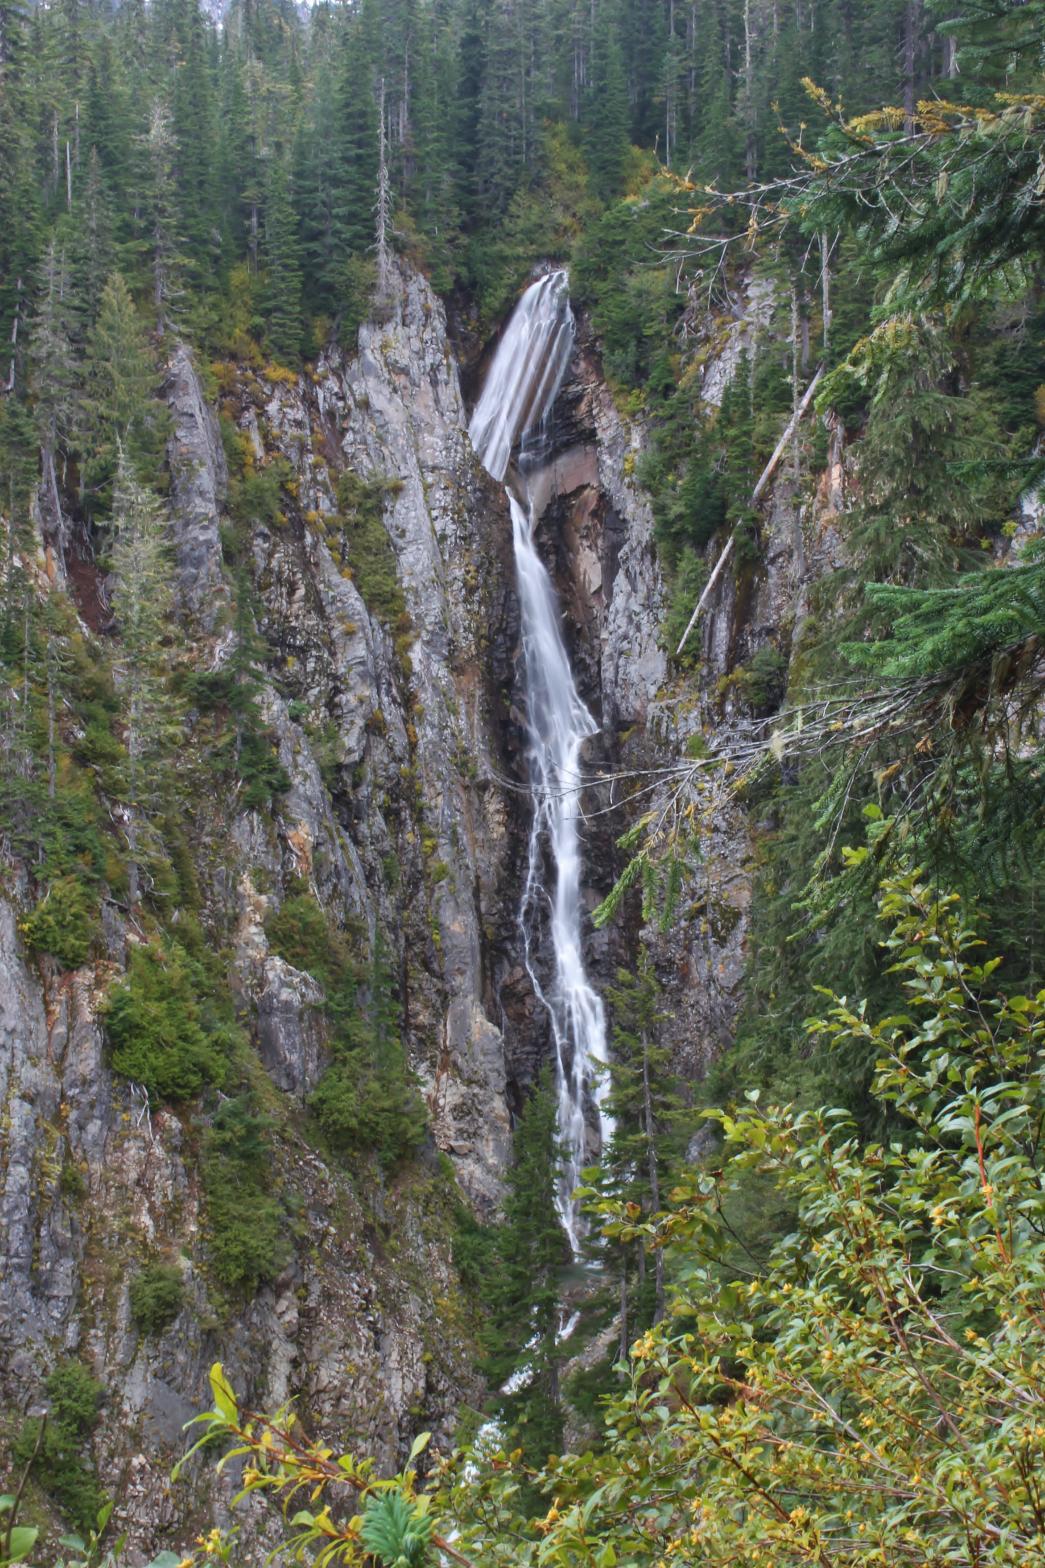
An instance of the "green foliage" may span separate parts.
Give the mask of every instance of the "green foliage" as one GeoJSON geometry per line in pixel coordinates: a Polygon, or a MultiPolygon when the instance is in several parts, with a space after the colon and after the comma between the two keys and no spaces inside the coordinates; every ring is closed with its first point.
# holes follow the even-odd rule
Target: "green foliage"
{"type": "MultiPolygon", "coordinates": [[[[480,1299],[495,1265],[497,1242],[494,1226],[479,1221],[468,1204],[458,1199],[452,1206],[452,1255],[454,1267],[469,1298],[480,1299]]],[[[452,1167],[448,1174],[453,1178],[452,1167]]]]}
{"type": "Polygon", "coordinates": [[[127,975],[110,989],[103,1011],[113,1070],[145,1087],[154,1101],[180,1102],[194,1097],[208,1084],[220,1085],[225,1081],[232,1038],[229,1029],[206,1017],[199,1000],[199,969],[178,944],[170,940],[137,946],[131,949],[127,975]]]}
{"type": "Polygon", "coordinates": [[[352,987],[358,973],[349,934],[334,929],[326,913],[312,894],[304,892],[290,892],[278,908],[266,915],[265,929],[271,950],[295,968],[309,973],[332,995],[352,987]]]}
{"type": "Polygon", "coordinates": [[[290,464],[284,458],[272,457],[260,467],[252,466],[239,478],[230,483],[229,505],[233,518],[251,531],[256,527],[279,528],[286,524],[284,487],[293,476],[290,464]]]}
{"type": "MultiPolygon", "coordinates": [[[[595,1558],[606,1540],[628,1561],[653,1562],[667,1549],[682,1562],[821,1563],[844,1543],[849,1559],[868,1564],[910,1542],[924,1561],[964,1563],[981,1545],[1016,1566],[1039,1535],[1024,1454],[1043,1402],[1031,1364],[1042,1265],[1039,1156],[1024,1134],[1042,1113],[1043,999],[1004,996],[957,904],[909,875],[885,884],[880,912],[891,928],[886,946],[907,995],[905,1010],[877,1022],[865,1006],[830,997],[812,1031],[817,1040],[857,1042],[877,1061],[873,1093],[907,1128],[901,1141],[862,1147],[843,1111],[797,1113],[747,1104],[737,1113],[717,1113],[728,1150],[725,1173],[692,1179],[677,1196],[682,1204],[654,1230],[680,1266],[676,1315],[634,1345],[631,1386],[607,1411],[611,1448],[600,1461],[566,1460],[550,1469],[563,1523],[554,1530],[567,1562],[583,1516],[586,1546],[595,1558]],[[795,1229],[745,1278],[720,1269],[737,1181],[757,1171],[797,1207],[795,1229]],[[693,1540],[691,1505],[698,1495],[702,1526],[693,1540]],[[668,1387],[675,1395],[669,1408],[656,1409],[668,1387]]],[[[627,1216],[614,1214],[607,1229],[627,1234],[627,1216]]]]}
{"type": "Polygon", "coordinates": [[[626,387],[648,387],[654,396],[672,385],[666,349],[672,327],[682,308],[670,267],[656,264],[655,251],[666,225],[671,221],[678,196],[672,184],[664,179],[653,179],[638,197],[614,204],[583,232],[572,262],[571,281],[578,298],[588,306],[603,349],[604,363],[608,375],[626,387]]]}
{"type": "Polygon", "coordinates": [[[503,1218],[495,1234],[493,1266],[486,1295],[490,1315],[485,1333],[486,1353],[484,1369],[492,1386],[503,1388],[513,1374],[527,1370],[496,1402],[513,1446],[518,1445],[532,1464],[541,1465],[562,1439],[562,1417],[558,1385],[561,1276],[571,1254],[558,1215],[559,1159],[556,1130],[556,1099],[551,1073],[547,1069],[521,1114],[513,1135],[513,1164],[507,1173],[503,1218]]]}
{"type": "Polygon", "coordinates": [[[165,407],[157,400],[158,377],[142,321],[123,275],[115,272],[107,281],[102,294],[97,319],[88,338],[85,371],[84,498],[93,513],[106,514],[112,502],[112,489],[122,449],[135,481],[152,488],[161,483],[163,451],[170,421],[165,407]]]}
{"type": "Polygon", "coordinates": [[[375,1067],[364,1049],[341,1051],[339,1058],[325,1073],[308,1103],[331,1146],[347,1157],[362,1157],[373,1149],[382,1165],[390,1169],[419,1150],[426,1138],[426,1114],[423,1102],[398,1050],[396,1058],[375,1067]]]}
{"type": "Polygon", "coordinates": [[[291,780],[279,757],[276,732],[265,722],[261,702],[267,679],[264,663],[268,650],[256,631],[251,590],[244,570],[234,568],[234,613],[231,648],[223,665],[217,670],[183,674],[179,689],[211,721],[208,761],[219,776],[237,780],[240,786],[240,802],[245,809],[256,810],[269,806],[290,788],[291,780]]]}
{"type": "Polygon", "coordinates": [[[112,601],[121,636],[113,658],[113,672],[121,700],[127,757],[124,793],[131,904],[138,903],[142,870],[149,856],[160,850],[155,821],[172,794],[174,753],[182,736],[182,712],[172,684],[170,638],[173,569],[166,520],[157,496],[134,478],[127,454],[119,447],[113,491],[112,601]]]}
{"type": "Polygon", "coordinates": [[[396,983],[379,940],[369,966],[360,963],[346,934],[335,931],[311,894],[292,894],[265,925],[271,944],[290,963],[309,972],[323,985],[333,1059],[310,1098],[309,1107],[332,1150],[353,1161],[373,1153],[388,1171],[417,1152],[426,1139],[426,1111],[400,1040],[396,983]]]}
{"type": "Polygon", "coordinates": [[[159,1334],[173,1322],[181,1309],[184,1297],[184,1286],[181,1270],[175,1265],[153,1263],[146,1266],[130,1283],[129,1296],[132,1320],[141,1333],[148,1336],[159,1334]]]}
{"type": "MultiPolygon", "coordinates": [[[[400,1498],[388,1521],[401,1545],[411,1511],[431,1521],[432,1547],[452,1533],[454,1553],[468,1565],[695,1565],[770,1564],[801,1568],[844,1560],[869,1568],[911,1548],[912,1560],[958,1568],[978,1559],[1021,1568],[1045,1546],[1035,1481],[1045,1407],[1037,1357],[1045,1266],[1039,1126],[1045,1105],[1045,995],[1005,994],[958,902],[909,872],[886,881],[879,897],[887,954],[905,996],[903,1008],[879,1019],[865,1004],[827,994],[809,1033],[824,1048],[854,1042],[876,1061],[872,1094],[904,1130],[889,1143],[862,1144],[846,1112],[760,1105],[752,1094],[736,1109],[714,1112],[724,1145],[713,1169],[683,1177],[666,1212],[653,1216],[610,1196],[595,1201],[605,1236],[666,1252],[673,1310],[631,1344],[627,1381],[605,1400],[600,1444],[550,1461],[535,1474],[522,1455],[501,1453],[492,1465],[466,1451],[445,1467],[418,1501],[411,1470],[379,1491],[400,1498]],[[766,1254],[737,1232],[736,1199],[755,1177],[793,1210],[793,1229],[766,1254]],[[533,1485],[555,1500],[542,1518],[523,1511],[533,1485]]],[[[314,1506],[337,1474],[364,1492],[369,1463],[345,1454],[323,1473],[329,1448],[285,1444],[276,1417],[277,1455],[256,1480],[283,1498],[315,1479],[314,1506]]],[[[203,1440],[227,1436],[237,1420],[234,1402],[221,1394],[203,1440]]],[[[274,1446],[271,1425],[235,1432],[252,1455],[274,1446]]],[[[354,1526],[329,1524],[345,1562],[357,1562],[354,1526]]]]}
{"type": "MultiPolygon", "coordinates": [[[[665,1017],[661,1009],[660,987],[646,948],[641,948],[634,972],[620,969],[607,995],[613,1024],[611,1061],[605,1111],[614,1128],[598,1171],[584,1173],[595,1191],[629,1205],[629,1212],[651,1214],[661,1211],[662,1194],[672,1188],[682,1160],[688,1135],[693,1129],[693,1114],[686,1109],[684,1088],[674,1069],[670,1050],[659,1040],[665,1017]]],[[[648,1260],[642,1245],[621,1245],[608,1254],[602,1241],[595,1241],[595,1257],[615,1279],[614,1304],[620,1318],[621,1355],[629,1338],[664,1315],[663,1255],[655,1252],[648,1260]]]]}
{"type": "Polygon", "coordinates": [[[2,1494],[0,1498],[0,1528],[3,1532],[0,1548],[0,1565],[4,1568],[23,1560],[30,1554],[40,1533],[38,1526],[20,1526],[15,1523],[17,1500],[13,1494],[2,1494]]]}
{"type": "Polygon", "coordinates": [[[757,714],[779,707],[786,686],[788,662],[784,653],[772,643],[765,643],[747,663],[736,670],[730,679],[731,686],[742,702],[757,714]]]}
{"type": "Polygon", "coordinates": [[[12,1444],[12,1457],[16,1465],[23,1468],[31,1463],[37,1480],[73,1526],[85,1531],[93,1528],[104,1499],[87,1445],[98,1422],[103,1389],[82,1362],[73,1360],[58,1365],[43,1382],[48,1414],[41,1439],[41,1419],[35,1416],[26,1421],[12,1444]]]}
{"type": "Polygon", "coordinates": [[[72,875],[54,881],[32,911],[19,924],[20,931],[29,946],[57,958],[65,968],[72,969],[85,964],[99,932],[97,905],[82,882],[72,875]]]}
{"type": "Polygon", "coordinates": [[[384,521],[385,500],[400,488],[397,480],[365,480],[351,470],[344,470],[337,480],[339,513],[334,527],[341,532],[342,548],[335,551],[337,558],[347,563],[369,610],[387,625],[396,626],[406,614],[406,602],[398,579],[396,555],[384,521]]]}
{"type": "MultiPolygon", "coordinates": [[[[670,601],[662,632],[662,640],[665,648],[674,652],[681,640],[709,576],[708,564],[690,547],[685,545],[678,558],[672,580],[670,601]]],[[[691,665],[699,656],[699,641],[691,638],[681,657],[684,665],[691,665]]]]}
{"type": "Polygon", "coordinates": [[[1006,673],[999,660],[1018,665],[1021,648],[1045,633],[1045,566],[1035,564],[1003,571],[971,574],[957,581],[954,586],[920,591],[885,584],[869,586],[867,594],[877,619],[890,627],[890,635],[877,641],[846,645],[845,652],[853,664],[871,669],[887,681],[932,676],[966,670],[971,674],[980,666],[992,667],[995,680],[1004,680],[1006,673]]]}
{"type": "Polygon", "coordinates": [[[289,176],[285,161],[277,156],[272,162],[268,175],[264,216],[265,310],[268,344],[280,363],[293,364],[301,352],[303,328],[302,316],[300,250],[289,176]]]}
{"type": "Polygon", "coordinates": [[[205,1136],[201,1165],[206,1202],[208,1252],[213,1273],[220,1285],[234,1297],[250,1299],[263,1284],[275,1279],[289,1258],[284,1211],[272,1192],[272,1154],[269,1122],[255,1110],[248,1094],[222,1102],[205,1136]]]}
{"type": "Polygon", "coordinates": [[[1026,475],[1014,476],[1010,459],[1014,454],[987,400],[971,392],[955,393],[947,387],[957,368],[955,343],[932,317],[893,317],[860,343],[825,382],[816,402],[828,409],[836,397],[846,402],[858,387],[869,405],[867,424],[858,451],[859,499],[845,519],[859,573],[863,578],[928,582],[959,565],[961,548],[1002,520],[1013,504],[1026,475]]]}
{"type": "Polygon", "coordinates": [[[367,1500],[359,1537],[367,1551],[388,1568],[418,1568],[430,1561],[429,1548],[433,1531],[433,1520],[396,1490],[380,1496],[372,1496],[367,1500]]]}

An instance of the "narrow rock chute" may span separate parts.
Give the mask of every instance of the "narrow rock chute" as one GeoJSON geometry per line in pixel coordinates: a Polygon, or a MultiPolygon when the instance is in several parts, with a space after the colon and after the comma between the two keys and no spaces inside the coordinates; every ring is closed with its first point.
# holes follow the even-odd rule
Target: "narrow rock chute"
{"type": "Polygon", "coordinates": [[[604,1005],[588,979],[582,954],[582,847],[580,833],[583,747],[598,729],[577,690],[560,628],[560,612],[552,582],[538,554],[534,538],[536,515],[531,484],[542,427],[552,410],[572,353],[575,329],[565,270],[544,275],[523,294],[500,342],[469,428],[473,445],[491,477],[504,482],[515,447],[519,456],[507,482],[520,601],[529,742],[528,757],[534,809],[519,917],[525,960],[535,992],[549,1013],[556,1056],[559,1136],[565,1153],[557,1206],[575,1254],[584,1226],[573,1195],[586,1159],[586,1103],[591,1100],[598,1110],[603,1145],[611,1131],[602,1103],[605,1092],[606,1025],[604,1005]],[[540,929],[537,913],[546,900],[554,966],[551,986],[541,984],[534,944],[540,929]],[[555,885],[545,886],[545,845],[551,849],[555,885]]]}

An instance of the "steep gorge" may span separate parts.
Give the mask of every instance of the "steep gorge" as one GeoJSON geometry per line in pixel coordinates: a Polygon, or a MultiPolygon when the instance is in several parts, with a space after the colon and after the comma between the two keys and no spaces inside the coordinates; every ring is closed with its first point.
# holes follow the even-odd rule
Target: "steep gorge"
{"type": "MultiPolygon", "coordinates": [[[[212,1515],[214,1480],[203,1471],[171,1491],[166,1476],[182,1445],[181,1426],[205,1398],[205,1368],[219,1357],[248,1399],[268,1409],[293,1396],[308,1420],[392,1465],[422,1426],[448,1442],[461,1405],[478,1402],[475,1304],[462,1288],[453,1257],[455,1186],[480,1217],[495,1213],[511,1148],[511,1121],[551,1050],[547,1014],[536,998],[520,945],[518,911],[530,830],[517,600],[507,500],[475,459],[461,385],[478,381],[475,353],[422,276],[401,263],[391,308],[360,329],[357,353],[327,352],[306,377],[221,365],[209,394],[187,348],[176,347],[169,364],[171,514],[179,613],[197,670],[219,671],[231,653],[232,576],[246,571],[265,658],[264,715],[290,783],[271,811],[244,809],[239,788],[201,790],[193,811],[191,857],[206,940],[222,954],[255,1057],[256,1094],[272,1125],[272,1180],[289,1246],[283,1267],[247,1300],[213,1286],[199,1154],[208,1116],[152,1106],[109,1069],[101,1002],[141,933],[115,900],[105,907],[106,960],[72,972],[23,951],[10,902],[0,923],[0,1039],[3,1045],[4,1395],[11,1429],[58,1355],[83,1357],[106,1390],[96,1449],[138,1553],[153,1552],[212,1515]],[[351,1173],[315,1137],[305,1107],[331,1060],[321,984],[272,950],[265,923],[304,888],[368,952],[385,943],[408,1059],[423,1088],[431,1141],[399,1174],[351,1173]],[[132,1318],[128,1286],[141,1264],[173,1259],[184,1283],[179,1314],[157,1337],[143,1334],[132,1318]],[[247,517],[247,552],[228,554],[229,452],[245,474],[280,473],[280,510],[247,517]],[[376,596],[351,528],[361,494],[378,499],[395,573],[376,596]]],[[[632,475],[645,435],[620,414],[601,372],[599,348],[584,314],[548,427],[532,495],[538,548],[555,582],[578,690],[598,726],[585,754],[591,772],[650,767],[681,755],[690,736],[730,720],[715,683],[802,604],[802,520],[783,485],[770,502],[771,549],[745,616],[725,587],[704,628],[706,663],[700,676],[670,682],[659,633],[664,601],[649,505],[632,475]]],[[[686,882],[684,920],[643,932],[663,990],[666,1034],[682,1074],[695,1077],[728,1039],[738,1000],[749,892],[749,829],[737,813],[713,824],[707,855],[686,882]]],[[[582,890],[587,911],[607,894],[620,867],[621,787],[590,791],[582,890]]],[[[585,920],[586,963],[603,995],[642,924],[637,908],[599,933],[585,920]]],[[[56,588],[67,581],[88,623],[87,572],[70,544],[45,562],[56,588]]]]}
{"type": "MultiPolygon", "coordinates": [[[[450,1220],[454,1180],[481,1215],[494,1212],[511,1144],[510,1118],[547,1051],[546,1026],[520,959],[516,917],[529,823],[518,694],[518,619],[505,498],[476,462],[443,307],[422,277],[404,266],[388,318],[362,327],[357,354],[328,353],[304,379],[218,366],[218,398],[208,395],[187,348],[172,353],[166,386],[173,422],[168,454],[178,610],[196,670],[219,671],[230,653],[231,573],[222,532],[230,478],[215,403],[255,475],[281,465],[281,512],[247,520],[254,614],[268,654],[263,709],[290,784],[272,811],[243,809],[238,788],[199,790],[189,837],[202,929],[223,958],[256,1055],[259,1093],[274,1127],[272,1180],[290,1247],[283,1270],[247,1302],[215,1288],[207,1266],[207,1213],[198,1164],[203,1121],[189,1109],[154,1107],[109,1068],[101,1003],[142,934],[114,898],[105,907],[106,960],[72,972],[22,949],[11,903],[0,922],[0,1036],[3,1044],[4,1396],[12,1430],[58,1356],[83,1357],[106,1390],[96,1451],[139,1552],[153,1551],[208,1515],[208,1479],[170,1489],[166,1478],[186,1421],[205,1395],[205,1368],[219,1356],[250,1399],[269,1407],[292,1395],[319,1425],[351,1436],[389,1465],[422,1425],[448,1438],[460,1402],[477,1400],[472,1311],[453,1269],[450,1220]],[[408,1057],[422,1084],[433,1143],[406,1175],[359,1182],[311,1143],[304,1107],[329,1061],[320,985],[270,949],[265,920],[302,887],[371,949],[379,931],[389,947],[408,1057]],[[377,614],[361,594],[337,484],[378,488],[403,609],[377,614]],[[180,1312],[157,1337],[141,1333],[131,1317],[128,1287],[139,1267],[157,1258],[173,1261],[184,1283],[180,1312]]],[[[616,730],[640,722],[664,670],[657,648],[657,581],[648,513],[624,471],[636,439],[617,418],[584,336],[564,398],[544,525],[565,541],[557,561],[586,694],[601,716],[607,761],[616,730]]],[[[86,623],[104,624],[104,590],[71,543],[45,557],[54,592],[67,581],[86,623]]],[[[592,960],[604,975],[611,964],[606,937],[596,941],[592,960]]],[[[608,853],[591,898],[605,892],[608,853]]]]}

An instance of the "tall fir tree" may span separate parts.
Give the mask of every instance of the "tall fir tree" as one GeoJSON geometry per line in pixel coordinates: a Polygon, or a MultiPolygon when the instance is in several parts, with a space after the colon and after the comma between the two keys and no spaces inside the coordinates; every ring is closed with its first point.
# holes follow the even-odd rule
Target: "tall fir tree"
{"type": "Polygon", "coordinates": [[[127,756],[125,807],[129,902],[135,908],[143,892],[143,874],[147,861],[161,849],[155,824],[170,797],[173,759],[181,732],[181,709],[172,684],[172,567],[165,512],[159,498],[136,479],[131,464],[120,449],[113,492],[112,603],[119,638],[113,660],[113,671],[121,701],[127,756]]]}
{"type": "Polygon", "coordinates": [[[155,397],[158,376],[143,322],[121,273],[114,273],[105,283],[97,319],[88,337],[85,367],[82,449],[82,483],[85,507],[91,516],[104,515],[110,505],[113,481],[121,448],[126,462],[141,482],[155,488],[160,482],[167,425],[166,410],[155,397]]]}
{"type": "Polygon", "coordinates": [[[513,1163],[507,1175],[503,1217],[497,1236],[495,1275],[491,1283],[486,1369],[492,1383],[501,1389],[512,1379],[500,1402],[513,1438],[531,1463],[540,1466],[561,1439],[561,1411],[559,1382],[560,1282],[571,1253],[557,1210],[558,1166],[555,1090],[550,1070],[545,1071],[523,1110],[515,1130],[513,1163]]]}
{"type": "Polygon", "coordinates": [[[276,358],[286,364],[293,364],[301,354],[303,330],[302,307],[302,277],[297,219],[292,201],[286,156],[274,154],[266,176],[263,230],[264,290],[264,309],[267,343],[276,358]]]}

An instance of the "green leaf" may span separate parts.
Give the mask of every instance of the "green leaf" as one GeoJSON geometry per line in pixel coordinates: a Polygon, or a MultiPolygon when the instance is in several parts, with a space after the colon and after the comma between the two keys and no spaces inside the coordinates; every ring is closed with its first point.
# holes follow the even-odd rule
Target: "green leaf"
{"type": "Polygon", "coordinates": [[[430,1443],[432,1434],[429,1430],[421,1433],[415,1438],[410,1451],[407,1462],[408,1467],[423,1453],[430,1443]]]}
{"type": "Polygon", "coordinates": [[[33,1548],[39,1535],[38,1527],[28,1526],[14,1526],[10,1533],[8,1557],[8,1562],[17,1562],[25,1558],[33,1548]]]}
{"type": "Polygon", "coordinates": [[[229,1424],[235,1424],[238,1419],[238,1409],[234,1393],[224,1373],[221,1363],[216,1361],[210,1371],[210,1382],[215,1408],[229,1424]]]}

